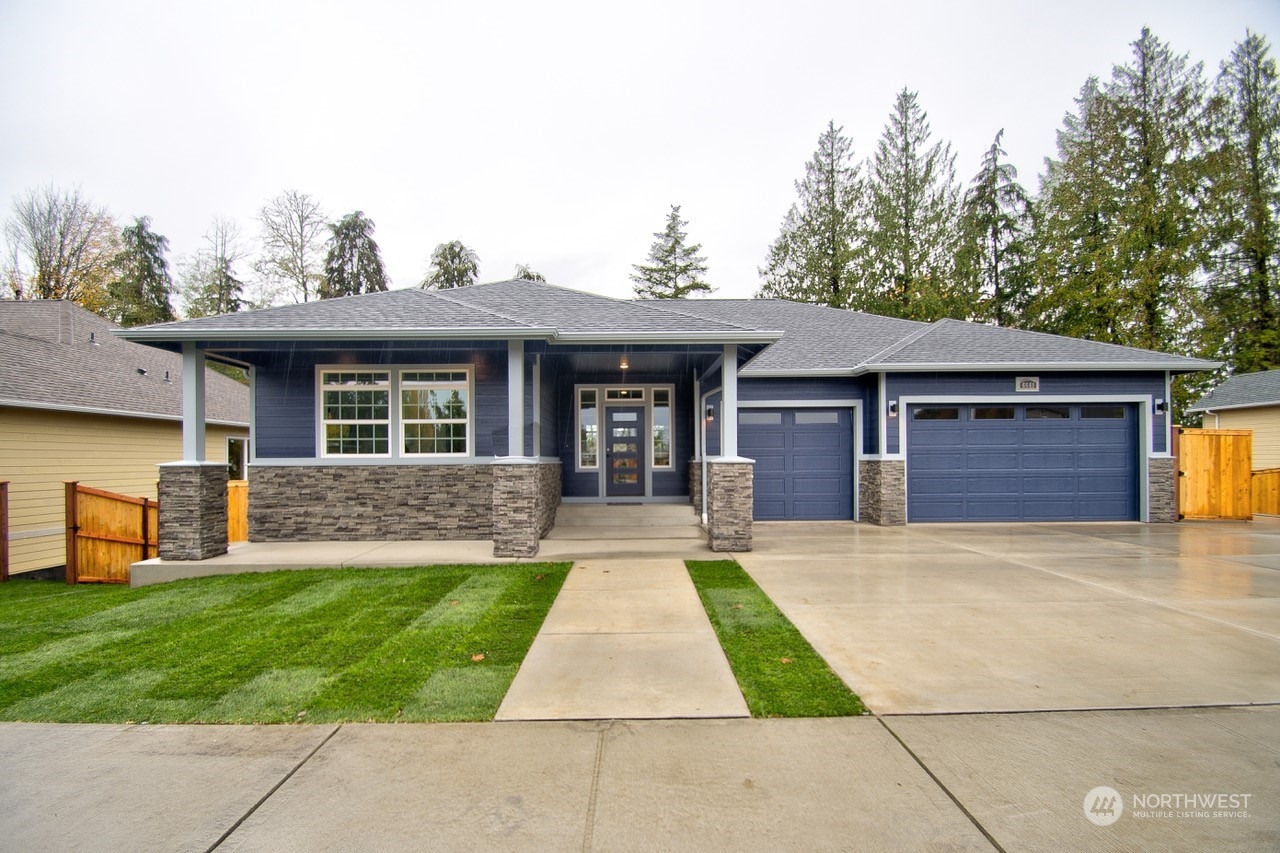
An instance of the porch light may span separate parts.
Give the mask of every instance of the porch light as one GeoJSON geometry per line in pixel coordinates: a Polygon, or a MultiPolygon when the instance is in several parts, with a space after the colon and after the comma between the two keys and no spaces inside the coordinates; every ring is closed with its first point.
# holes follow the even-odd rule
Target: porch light
{"type": "Polygon", "coordinates": [[[887,408],[887,418],[897,418],[899,411],[899,405],[897,401],[889,401],[887,408]]]}
{"type": "Polygon", "coordinates": [[[1156,399],[1154,402],[1154,414],[1159,415],[1165,414],[1167,411],[1167,405],[1165,399],[1156,399]]]}
{"type": "Polygon", "coordinates": [[[624,371],[628,370],[630,366],[628,358],[626,354],[622,354],[619,364],[619,368],[624,371]]]}

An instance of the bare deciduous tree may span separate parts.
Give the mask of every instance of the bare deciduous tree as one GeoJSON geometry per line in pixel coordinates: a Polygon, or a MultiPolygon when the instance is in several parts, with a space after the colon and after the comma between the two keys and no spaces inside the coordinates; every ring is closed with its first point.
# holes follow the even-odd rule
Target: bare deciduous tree
{"type": "Polygon", "coordinates": [[[180,283],[186,316],[191,318],[233,313],[245,307],[242,282],[235,275],[235,264],[244,258],[246,253],[241,244],[239,227],[234,221],[216,217],[204,236],[205,248],[186,258],[180,263],[180,283]]]}
{"type": "Polygon", "coordinates": [[[65,190],[50,184],[27,192],[13,201],[10,218],[5,222],[5,236],[8,243],[6,279],[14,297],[20,299],[69,299],[96,310],[103,301],[105,283],[118,242],[118,232],[107,210],[95,206],[77,187],[65,190]]]}
{"type": "Polygon", "coordinates": [[[327,220],[318,201],[309,195],[295,190],[287,190],[266,204],[258,215],[261,228],[261,253],[254,268],[272,292],[262,301],[275,301],[270,297],[282,291],[288,292],[295,301],[308,302],[315,295],[323,277],[324,248],[327,220]]]}

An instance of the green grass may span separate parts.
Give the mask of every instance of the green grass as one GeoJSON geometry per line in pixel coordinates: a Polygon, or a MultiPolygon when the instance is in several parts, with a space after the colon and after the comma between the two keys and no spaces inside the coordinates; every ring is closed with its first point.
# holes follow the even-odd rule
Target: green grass
{"type": "Polygon", "coordinates": [[[735,561],[686,561],[687,567],[753,717],[814,717],[859,715],[867,712],[859,698],[837,677],[793,625],[735,561]]]}
{"type": "Polygon", "coordinates": [[[444,566],[410,569],[308,570],[207,578],[132,590],[122,586],[21,581],[0,585],[0,720],[72,722],[213,722],[234,723],[491,720],[567,575],[569,563],[486,566],[444,566]]]}

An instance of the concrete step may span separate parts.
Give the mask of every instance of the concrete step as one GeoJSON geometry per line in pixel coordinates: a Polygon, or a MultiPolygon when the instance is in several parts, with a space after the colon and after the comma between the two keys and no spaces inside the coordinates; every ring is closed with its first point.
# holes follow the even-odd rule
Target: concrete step
{"type": "Polygon", "coordinates": [[[616,505],[592,504],[561,504],[557,512],[557,526],[574,527],[614,527],[618,526],[661,527],[688,525],[698,525],[699,517],[692,507],[684,503],[678,504],[616,505]]]}
{"type": "Polygon", "coordinates": [[[591,541],[608,542],[646,540],[680,540],[705,541],[706,534],[699,525],[657,526],[637,526],[633,525],[617,526],[563,526],[558,523],[547,536],[545,540],[571,541],[591,541]]]}

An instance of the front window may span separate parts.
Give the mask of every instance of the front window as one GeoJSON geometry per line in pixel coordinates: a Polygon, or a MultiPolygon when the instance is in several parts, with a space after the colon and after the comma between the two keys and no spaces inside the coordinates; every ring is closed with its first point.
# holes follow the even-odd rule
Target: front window
{"type": "Polygon", "coordinates": [[[579,393],[578,425],[578,467],[584,469],[595,469],[598,464],[597,444],[598,440],[598,416],[597,393],[595,389],[581,389],[579,393]]]}
{"type": "Polygon", "coordinates": [[[324,371],[322,375],[322,424],[325,455],[368,456],[384,456],[389,454],[390,414],[390,373],[386,371],[324,371]]]}
{"type": "Polygon", "coordinates": [[[321,456],[386,457],[470,456],[473,452],[472,439],[471,372],[467,367],[411,367],[370,370],[328,368],[319,371],[321,456]]]}
{"type": "Polygon", "coordinates": [[[653,468],[670,468],[672,464],[672,434],[672,419],[671,394],[670,389],[654,389],[652,400],[652,418],[653,468]]]}

